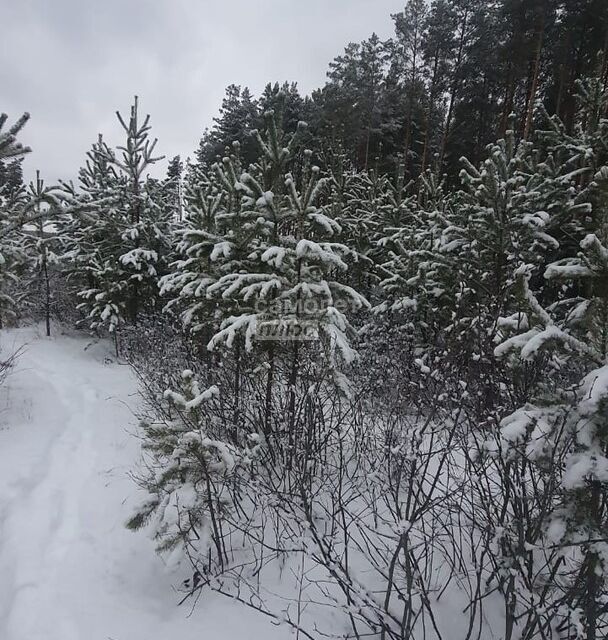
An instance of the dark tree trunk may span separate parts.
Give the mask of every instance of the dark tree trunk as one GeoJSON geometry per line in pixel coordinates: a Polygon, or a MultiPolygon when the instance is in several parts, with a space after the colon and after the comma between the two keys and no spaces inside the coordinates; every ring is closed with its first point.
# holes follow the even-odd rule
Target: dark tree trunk
{"type": "Polygon", "coordinates": [[[529,91],[527,97],[527,110],[523,133],[523,139],[527,140],[531,131],[533,121],[534,109],[539,80],[540,72],[541,55],[543,43],[545,26],[545,7],[544,2],[541,5],[536,27],[535,32],[535,38],[534,55],[532,67],[531,81],[529,85],[529,91]]]}
{"type": "Polygon", "coordinates": [[[451,127],[460,80],[460,71],[462,63],[468,22],[468,10],[465,10],[462,21],[457,55],[456,60],[452,74],[453,76],[450,92],[448,107],[439,155],[439,167],[443,166],[447,145],[451,131],[451,127]]]}
{"type": "Polygon", "coordinates": [[[426,167],[429,143],[429,134],[430,124],[433,113],[434,101],[436,97],[436,91],[439,61],[439,49],[435,53],[432,78],[428,104],[425,116],[424,131],[424,139],[421,163],[420,174],[424,174],[426,167]]]}

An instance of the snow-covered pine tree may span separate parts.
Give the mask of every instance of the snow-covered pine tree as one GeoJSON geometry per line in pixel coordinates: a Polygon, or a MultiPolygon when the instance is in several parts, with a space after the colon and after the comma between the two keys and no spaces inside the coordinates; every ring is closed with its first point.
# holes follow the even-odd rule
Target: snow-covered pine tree
{"type": "Polygon", "coordinates": [[[0,231],[5,228],[9,232],[3,237],[0,243],[0,328],[6,327],[7,323],[16,317],[16,313],[19,302],[19,291],[17,287],[19,276],[25,267],[27,260],[21,243],[22,237],[18,230],[21,225],[15,225],[15,220],[19,220],[24,198],[24,190],[23,188],[0,203],[0,231]]]}
{"type": "MultiPolygon", "coordinates": [[[[286,137],[277,125],[273,113],[267,113],[265,135],[256,134],[261,151],[259,159],[246,173],[240,167],[238,147],[219,164],[214,165],[212,175],[201,171],[185,190],[188,206],[187,225],[181,234],[180,250],[183,257],[173,265],[173,271],[162,280],[163,293],[172,296],[169,306],[180,308],[186,325],[204,338],[210,330],[208,345],[210,349],[235,358],[235,392],[238,397],[244,355],[256,351],[256,365],[267,369],[267,398],[269,403],[275,383],[277,359],[288,358],[292,387],[301,355],[301,340],[307,330],[320,339],[325,356],[337,367],[339,362],[352,360],[354,353],[349,343],[353,331],[347,319],[349,313],[366,305],[365,299],[334,275],[347,270],[346,256],[356,257],[356,252],[335,241],[341,232],[340,226],[319,204],[325,185],[318,168],[311,166],[310,154],[296,155],[297,135],[286,137]]],[[[269,431],[270,410],[267,406],[264,430],[269,431]]]]}
{"type": "Polygon", "coordinates": [[[86,313],[87,318],[93,328],[106,324],[112,332],[121,322],[121,311],[119,302],[123,297],[120,281],[114,283],[112,277],[121,242],[120,233],[121,181],[113,165],[114,154],[100,135],[88,153],[85,165],[79,171],[78,189],[66,184],[67,197],[83,211],[80,216],[68,216],[61,221],[61,239],[65,246],[64,256],[68,282],[73,288],[75,296],[80,299],[79,308],[86,313]]]}
{"type": "Polygon", "coordinates": [[[125,145],[117,148],[118,152],[113,160],[120,176],[124,178],[123,207],[122,213],[124,222],[121,238],[124,244],[122,253],[118,258],[123,273],[124,287],[127,297],[124,302],[129,321],[135,323],[141,310],[156,300],[158,278],[162,270],[163,252],[167,242],[165,230],[168,220],[167,212],[163,211],[159,203],[153,200],[146,175],[151,165],[163,158],[163,156],[153,156],[158,139],[150,139],[150,115],[145,116],[143,123],[139,120],[137,95],[132,106],[128,122],[117,112],[117,117],[126,135],[125,145]]]}
{"type": "Polygon", "coordinates": [[[493,351],[492,338],[497,329],[497,318],[503,316],[513,282],[513,269],[523,261],[542,267],[546,245],[555,245],[555,241],[544,232],[547,216],[528,207],[527,195],[532,189],[527,182],[534,179],[534,171],[528,171],[532,149],[531,143],[516,141],[514,130],[506,131],[505,138],[487,148],[487,158],[478,170],[463,158],[464,166],[460,176],[465,187],[460,215],[459,227],[465,229],[464,234],[455,229],[454,238],[462,238],[466,247],[466,263],[469,272],[466,277],[467,301],[468,310],[459,320],[461,326],[479,326],[474,343],[480,355],[487,357],[493,351]]]}
{"type": "Polygon", "coordinates": [[[200,164],[192,165],[186,181],[184,197],[186,217],[183,227],[176,233],[178,258],[171,266],[169,273],[160,280],[161,293],[170,299],[165,308],[179,311],[185,328],[206,345],[217,330],[226,316],[233,312],[228,298],[219,303],[210,299],[208,288],[220,278],[228,273],[243,271],[248,269],[247,259],[258,231],[257,220],[248,220],[241,216],[241,198],[238,188],[238,178],[241,172],[239,144],[235,143],[227,152],[222,163],[213,165],[209,172],[200,164]]]}
{"type": "MultiPolygon", "coordinates": [[[[9,181],[4,181],[0,187],[0,327],[5,326],[8,321],[15,316],[15,285],[18,275],[25,262],[25,257],[20,243],[21,237],[15,232],[19,229],[22,218],[22,208],[24,201],[25,191],[22,181],[20,180],[13,184],[9,181]]],[[[4,130],[8,117],[4,112],[0,117],[0,163],[18,160],[31,151],[29,147],[25,146],[18,142],[17,137],[29,119],[27,112],[11,126],[4,130]]]]}
{"type": "Polygon", "coordinates": [[[159,552],[171,552],[170,562],[174,565],[185,559],[191,563],[195,582],[226,569],[231,559],[228,555],[227,542],[238,530],[233,522],[247,517],[240,503],[244,500],[243,486],[248,480],[250,467],[256,457],[259,448],[257,438],[249,438],[240,448],[226,441],[221,433],[223,408],[219,397],[220,391],[217,386],[203,388],[192,370],[184,370],[172,389],[166,390],[157,403],[154,414],[142,422],[145,439],[144,449],[148,473],[139,479],[146,496],[127,523],[127,527],[134,530],[149,526],[159,552]]]}
{"type": "Polygon", "coordinates": [[[523,262],[535,265],[536,278],[540,276],[547,261],[547,253],[556,249],[558,243],[546,230],[551,218],[544,209],[539,208],[537,162],[532,143],[517,140],[513,129],[508,129],[504,138],[486,148],[487,156],[478,169],[463,157],[461,176],[463,189],[451,196],[448,201],[435,206],[428,214],[436,247],[436,258],[424,275],[431,287],[425,286],[426,298],[430,294],[437,297],[438,311],[444,317],[440,340],[447,349],[447,353],[466,385],[474,383],[480,404],[500,401],[503,373],[493,354],[496,336],[500,333],[500,324],[513,300],[514,269],[523,262]]]}
{"type": "Polygon", "coordinates": [[[146,172],[152,164],[162,158],[153,156],[156,142],[149,137],[150,127],[148,115],[142,123],[139,118],[138,101],[136,97],[128,121],[116,112],[127,139],[114,153],[100,139],[89,154],[87,165],[80,173],[81,189],[76,197],[85,212],[84,223],[78,222],[72,238],[73,275],[86,282],[78,294],[82,301],[80,307],[86,314],[93,328],[104,326],[114,332],[125,322],[136,323],[141,312],[154,308],[158,297],[157,282],[165,268],[165,254],[168,248],[169,236],[167,232],[170,215],[158,200],[159,192],[154,181],[146,176],[146,172]]]}
{"type": "Polygon", "coordinates": [[[28,185],[23,206],[24,213],[35,220],[21,230],[21,243],[28,263],[19,284],[27,303],[35,317],[40,315],[44,318],[47,337],[51,332],[51,318],[55,310],[55,298],[52,286],[53,271],[58,263],[61,250],[58,240],[57,231],[53,223],[61,207],[61,199],[57,186],[45,186],[38,170],[35,179],[28,185]],[[48,217],[43,217],[46,210],[48,217]]]}
{"type": "Polygon", "coordinates": [[[371,295],[373,287],[379,279],[376,273],[378,239],[384,234],[391,212],[401,211],[403,188],[401,173],[395,186],[388,177],[375,169],[363,172],[355,172],[345,156],[341,156],[329,169],[328,186],[331,192],[329,210],[331,216],[339,225],[341,229],[337,239],[356,251],[356,259],[349,261],[348,281],[356,288],[367,296],[371,295]]]}
{"type": "Polygon", "coordinates": [[[179,155],[171,159],[168,165],[166,176],[161,185],[162,199],[162,206],[165,211],[168,218],[172,217],[177,221],[181,221],[183,217],[183,163],[179,155]]]}
{"type": "Polygon", "coordinates": [[[457,208],[455,195],[446,191],[442,177],[428,170],[416,182],[404,185],[402,168],[396,183],[391,185],[375,253],[379,278],[378,298],[374,307],[375,323],[367,333],[368,341],[372,340],[370,351],[382,368],[397,366],[403,373],[403,382],[409,381],[408,393],[413,399],[420,392],[427,394],[435,387],[429,383],[434,379],[439,393],[446,397],[453,391],[456,398],[463,396],[459,383],[467,352],[447,348],[453,338],[451,328],[456,318],[464,286],[466,258],[462,252],[466,246],[465,237],[454,237],[458,231],[464,235],[465,229],[457,218],[457,208]],[[378,348],[378,337],[374,337],[374,330],[387,337],[378,348]],[[400,353],[400,361],[396,360],[395,353],[400,353]]]}
{"type": "Polygon", "coordinates": [[[19,158],[31,151],[30,148],[18,142],[17,137],[29,119],[29,113],[25,113],[11,126],[7,129],[3,131],[8,119],[7,114],[3,113],[0,116],[0,160],[19,158]]]}
{"type": "Polygon", "coordinates": [[[113,152],[100,135],[88,152],[84,166],[79,170],[78,185],[63,184],[66,199],[81,210],[80,215],[62,215],[58,222],[59,236],[64,252],[62,261],[66,275],[68,285],[74,298],[78,299],[81,292],[93,290],[99,280],[105,255],[111,254],[116,242],[116,232],[111,224],[113,217],[112,213],[119,204],[119,179],[112,162],[113,152]]]}
{"type": "Polygon", "coordinates": [[[554,581],[560,588],[552,604],[564,630],[572,630],[573,636],[593,640],[605,636],[608,625],[605,606],[605,593],[608,580],[608,545],[605,534],[608,527],[608,435],[606,428],[606,408],[608,404],[608,288],[608,156],[608,119],[601,117],[608,100],[599,80],[593,79],[580,84],[581,118],[577,132],[568,135],[555,118],[549,139],[554,143],[550,152],[567,151],[562,181],[570,186],[576,215],[570,218],[568,241],[560,246],[559,259],[549,264],[544,273],[547,282],[556,286],[546,288],[543,305],[530,286],[535,268],[524,263],[515,271],[523,308],[520,312],[520,332],[504,340],[495,350],[502,357],[515,353],[520,359],[528,361],[543,357],[553,372],[551,378],[537,388],[533,402],[504,419],[502,433],[504,451],[544,470],[549,482],[554,482],[558,488],[544,522],[545,532],[544,544],[563,549],[563,564],[555,573],[554,581]],[[578,251],[572,244],[579,236],[578,251]]]}
{"type": "Polygon", "coordinates": [[[425,229],[422,209],[418,206],[417,197],[410,191],[411,184],[404,184],[405,167],[400,163],[396,182],[394,186],[387,181],[384,190],[384,205],[380,210],[380,224],[375,240],[376,248],[374,254],[378,267],[382,299],[375,309],[376,314],[387,312],[405,313],[409,310],[417,308],[417,303],[413,296],[414,290],[411,278],[416,275],[418,267],[413,251],[421,255],[425,248],[420,235],[425,229]]]}
{"type": "Polygon", "coordinates": [[[5,202],[12,199],[17,195],[24,185],[23,179],[22,158],[19,158],[11,160],[5,161],[0,160],[0,198],[5,202]]]}
{"type": "Polygon", "coordinates": [[[234,271],[221,277],[208,291],[212,297],[231,298],[250,308],[247,312],[232,316],[212,339],[210,345],[231,344],[236,334],[242,331],[246,338],[246,348],[251,349],[256,332],[288,331],[287,337],[298,338],[300,333],[311,327],[321,338],[328,354],[351,361],[354,356],[347,336],[351,330],[344,310],[357,310],[367,305],[366,300],[351,288],[335,279],[334,274],[348,268],[343,257],[355,253],[343,244],[332,241],[341,231],[340,226],[318,204],[325,182],[320,176],[318,167],[311,166],[309,152],[305,153],[305,159],[298,173],[285,173],[294,157],[297,134],[286,144],[271,111],[266,116],[266,130],[264,138],[256,132],[262,152],[255,174],[245,173],[240,177],[239,188],[243,196],[243,215],[263,226],[262,243],[247,256],[259,262],[259,271],[240,273],[234,271]],[[280,311],[276,317],[267,317],[272,315],[272,307],[280,311]]]}
{"type": "Polygon", "coordinates": [[[214,118],[214,124],[211,130],[206,130],[199,144],[196,155],[198,164],[207,171],[217,162],[221,162],[226,146],[231,147],[235,142],[239,144],[244,162],[246,165],[253,161],[257,154],[256,144],[249,133],[255,128],[259,115],[258,102],[254,99],[248,88],[232,84],[227,86],[218,117],[214,118]]]}

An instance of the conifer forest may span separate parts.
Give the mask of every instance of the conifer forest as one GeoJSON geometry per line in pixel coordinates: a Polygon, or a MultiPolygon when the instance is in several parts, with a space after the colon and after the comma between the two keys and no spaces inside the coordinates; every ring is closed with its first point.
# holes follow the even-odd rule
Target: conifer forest
{"type": "Polygon", "coordinates": [[[90,131],[90,148],[72,174],[55,182],[34,170],[38,148],[28,112],[0,115],[0,609],[0,640],[158,640],[166,638],[224,640],[602,640],[608,637],[608,4],[606,0],[409,0],[390,17],[392,36],[334,43],[343,52],[328,63],[325,84],[304,95],[295,78],[269,78],[259,94],[225,77],[225,98],[183,155],[166,158],[155,136],[153,107],[143,94],[117,107],[112,131],[90,131]]]}

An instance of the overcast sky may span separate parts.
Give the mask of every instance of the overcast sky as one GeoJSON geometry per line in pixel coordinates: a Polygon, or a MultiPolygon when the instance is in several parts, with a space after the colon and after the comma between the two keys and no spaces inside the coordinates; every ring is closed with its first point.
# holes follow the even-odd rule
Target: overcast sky
{"type": "Polygon", "coordinates": [[[119,132],[115,109],[127,113],[133,94],[140,95],[141,111],[151,114],[152,133],[159,138],[158,150],[169,158],[176,154],[191,155],[204,128],[210,125],[221,103],[225,87],[231,83],[248,85],[257,96],[267,81],[297,81],[303,94],[323,84],[329,60],[338,55],[349,41],[361,41],[374,31],[384,38],[392,33],[390,14],[402,10],[402,0],[1,0],[2,40],[0,55],[0,111],[8,112],[10,123],[26,110],[32,115],[20,140],[34,149],[23,165],[29,180],[37,167],[49,181],[74,177],[98,131],[110,142],[117,143],[119,132]]]}

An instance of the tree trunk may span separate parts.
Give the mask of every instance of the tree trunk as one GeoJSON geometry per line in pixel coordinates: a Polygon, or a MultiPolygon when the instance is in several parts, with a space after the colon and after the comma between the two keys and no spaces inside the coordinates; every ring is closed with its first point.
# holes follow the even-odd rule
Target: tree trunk
{"type": "Polygon", "coordinates": [[[296,341],[293,346],[293,355],[291,369],[288,382],[289,392],[288,421],[288,447],[287,468],[291,469],[296,446],[297,436],[295,432],[296,424],[295,414],[296,408],[296,387],[299,370],[299,343],[296,341]]]}
{"type": "Polygon", "coordinates": [[[408,109],[406,117],[406,121],[404,147],[404,160],[407,168],[408,162],[408,158],[411,146],[414,100],[414,91],[416,83],[418,70],[417,61],[418,63],[419,34],[418,25],[417,23],[414,34],[410,83],[408,105],[408,109]]]}
{"type": "MultiPolygon", "coordinates": [[[[586,572],[586,601],[585,614],[587,627],[586,640],[597,640],[597,631],[599,610],[602,604],[598,601],[601,595],[601,584],[597,571],[599,564],[599,558],[597,552],[588,550],[586,560],[587,565],[586,572]]],[[[601,530],[601,519],[600,515],[601,505],[601,486],[599,482],[593,480],[591,488],[591,515],[597,530],[601,530]]]]}
{"type": "MultiPolygon", "coordinates": [[[[368,121],[368,124],[366,134],[365,150],[364,163],[364,170],[366,171],[368,170],[369,158],[370,138],[371,122],[368,121]]],[[[370,119],[371,121],[371,116],[370,119]]]]}
{"type": "Polygon", "coordinates": [[[554,113],[563,120],[564,116],[563,109],[567,78],[569,74],[569,68],[570,60],[568,54],[571,43],[571,33],[568,29],[565,34],[563,46],[560,53],[559,76],[557,92],[554,113]]]}
{"type": "Polygon", "coordinates": [[[526,3],[521,3],[515,19],[514,29],[510,41],[510,46],[507,54],[509,57],[510,64],[502,116],[501,135],[504,136],[509,125],[510,116],[514,109],[514,103],[518,82],[521,78],[523,62],[524,62],[522,54],[524,50],[524,35],[527,26],[526,3]]]}
{"type": "Polygon", "coordinates": [[[515,74],[512,63],[509,66],[509,70],[506,89],[501,118],[500,133],[501,136],[505,136],[508,126],[509,121],[513,108],[513,102],[515,91],[515,74]]]}
{"type": "Polygon", "coordinates": [[[453,116],[457,94],[459,88],[458,84],[459,80],[460,70],[462,64],[468,19],[468,9],[465,9],[461,26],[457,57],[453,72],[453,80],[450,91],[450,95],[447,114],[440,148],[439,159],[439,167],[443,166],[444,159],[448,140],[451,132],[451,124],[453,116]]]}
{"type": "Polygon", "coordinates": [[[49,338],[51,334],[50,322],[51,310],[51,298],[50,285],[46,252],[46,248],[44,248],[43,263],[43,273],[45,284],[45,312],[46,334],[49,338]]]}
{"type": "Polygon", "coordinates": [[[531,83],[529,92],[527,98],[527,112],[523,135],[523,139],[527,140],[531,130],[534,112],[534,109],[539,80],[540,70],[541,55],[543,43],[545,26],[545,6],[542,2],[537,23],[537,27],[535,31],[535,37],[536,43],[534,51],[534,59],[531,83]]]}
{"type": "MultiPolygon", "coordinates": [[[[477,136],[474,154],[474,162],[477,162],[481,156],[482,151],[485,146],[486,140],[485,134],[487,101],[482,101],[479,113],[477,136]]],[[[484,73],[482,95],[487,95],[488,78],[486,73],[484,73]]]]}
{"type": "Polygon", "coordinates": [[[235,365],[234,392],[235,404],[233,418],[234,425],[233,426],[233,438],[235,443],[238,442],[239,432],[239,425],[241,420],[240,415],[241,376],[241,370],[242,348],[241,339],[237,338],[235,353],[235,365]]]}
{"type": "MultiPolygon", "coordinates": [[[[608,91],[608,27],[607,25],[606,36],[604,46],[602,54],[601,78],[603,83],[603,88],[604,92],[608,91]]],[[[604,117],[608,117],[608,99],[605,106],[604,117]]]]}
{"type": "Polygon", "coordinates": [[[569,69],[570,72],[568,82],[568,87],[566,91],[566,97],[563,120],[565,124],[567,133],[571,134],[574,129],[577,110],[576,89],[576,82],[580,75],[580,63],[581,55],[580,48],[577,48],[573,57],[573,63],[569,69]]]}
{"type": "Polygon", "coordinates": [[[436,89],[439,61],[439,50],[436,50],[435,55],[429,100],[425,116],[423,153],[422,154],[420,174],[424,174],[426,166],[429,142],[429,133],[430,123],[433,111],[436,89]]]}
{"type": "Polygon", "coordinates": [[[274,376],[275,362],[274,347],[271,345],[269,355],[269,368],[266,386],[265,403],[265,409],[264,426],[265,436],[268,441],[272,432],[272,393],[274,382],[274,376]]]}

